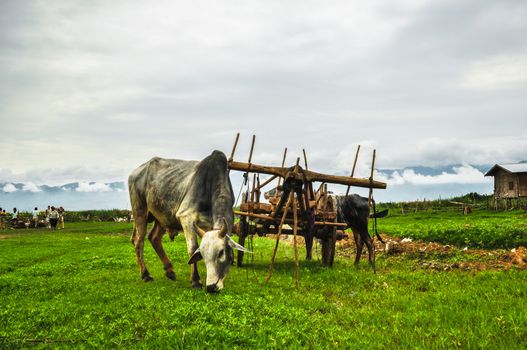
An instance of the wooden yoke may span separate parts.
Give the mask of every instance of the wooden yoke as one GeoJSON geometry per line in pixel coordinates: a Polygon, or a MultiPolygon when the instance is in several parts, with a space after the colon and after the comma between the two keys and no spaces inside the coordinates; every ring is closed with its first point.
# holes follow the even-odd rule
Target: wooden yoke
{"type": "Polygon", "coordinates": [[[382,189],[386,189],[386,183],[365,178],[357,178],[319,173],[308,170],[301,171],[295,174],[293,170],[289,168],[260,165],[252,163],[248,163],[232,161],[229,161],[229,169],[247,172],[252,172],[279,176],[283,178],[293,178],[300,181],[304,181],[304,176],[307,181],[316,182],[314,181],[329,183],[360,187],[382,189]]]}

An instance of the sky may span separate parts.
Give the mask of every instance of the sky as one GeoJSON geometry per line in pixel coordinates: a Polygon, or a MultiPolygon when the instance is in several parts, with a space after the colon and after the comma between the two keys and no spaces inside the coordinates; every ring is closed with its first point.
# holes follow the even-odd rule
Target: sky
{"type": "Polygon", "coordinates": [[[376,177],[395,188],[406,183],[414,186],[460,184],[493,186],[471,164],[512,163],[527,159],[527,2],[522,0],[282,1],[75,1],[42,1],[2,0],[0,10],[0,181],[58,185],[74,181],[125,181],[130,171],[153,156],[184,159],[201,159],[217,148],[229,155],[237,131],[242,134],[235,159],[246,161],[252,134],[257,135],[253,163],[280,165],[284,147],[288,147],[288,165],[306,149],[310,170],[346,175],[351,169],[357,145],[362,145],[356,176],[368,177],[372,150],[377,149],[376,169],[402,169],[406,167],[459,165],[452,172],[430,176],[409,171],[377,172],[376,177]]]}

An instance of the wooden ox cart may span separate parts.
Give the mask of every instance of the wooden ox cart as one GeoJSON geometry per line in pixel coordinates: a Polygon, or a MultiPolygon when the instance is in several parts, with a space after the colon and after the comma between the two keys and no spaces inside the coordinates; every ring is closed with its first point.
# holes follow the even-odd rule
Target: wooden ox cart
{"type": "MultiPolygon", "coordinates": [[[[251,162],[254,145],[255,137],[253,136],[248,162],[238,162],[233,159],[239,137],[238,133],[228,162],[230,170],[243,171],[246,183],[251,172],[253,175],[252,188],[248,188],[243,194],[240,208],[234,212],[241,218],[234,231],[239,235],[239,243],[244,246],[247,236],[255,234],[259,235],[276,234],[276,243],[270,268],[270,277],[279,240],[281,234],[294,234],[294,239],[296,263],[298,267],[298,257],[296,241],[297,234],[305,239],[306,259],[312,259],[313,238],[321,240],[322,264],[332,266],[334,258],[336,241],[345,237],[344,230],[348,224],[337,221],[337,210],[335,202],[327,189],[327,184],[338,184],[348,186],[347,195],[351,186],[370,188],[370,203],[373,188],[380,189],[387,188],[385,183],[373,180],[373,169],[375,158],[374,152],[370,178],[353,178],[354,169],[351,176],[338,176],[320,173],[308,170],[306,154],[304,150],[304,169],[299,164],[301,158],[296,158],[296,165],[289,167],[284,167],[287,151],[285,150],[281,167],[258,165],[251,162]],[[267,203],[261,201],[261,196],[265,188],[273,183],[275,187],[267,191],[267,203]],[[271,175],[265,181],[260,182],[260,174],[271,175]],[[320,182],[318,188],[313,187],[315,182],[320,182]]],[[[244,252],[238,251],[237,265],[242,266],[244,252]]],[[[358,153],[358,149],[353,168],[355,168],[358,153]]]]}

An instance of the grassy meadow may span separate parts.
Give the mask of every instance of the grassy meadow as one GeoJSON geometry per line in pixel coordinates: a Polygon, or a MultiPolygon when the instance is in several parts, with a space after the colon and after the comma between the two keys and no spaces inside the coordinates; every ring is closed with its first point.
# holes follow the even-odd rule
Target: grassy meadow
{"type": "MultiPolygon", "coordinates": [[[[303,348],[307,349],[466,348],[520,349],[527,347],[527,275],[524,270],[469,272],[459,271],[441,272],[422,269],[410,257],[377,255],[378,274],[373,274],[365,261],[356,270],[349,259],[337,257],[333,268],[323,268],[317,258],[310,262],[300,259],[300,288],[295,290],[293,250],[288,244],[281,244],[273,276],[268,285],[264,284],[274,240],[263,238],[254,238],[254,255],[243,268],[231,267],[224,291],[214,296],[190,287],[185,240],[181,234],[172,242],[165,240],[165,248],[172,259],[177,277],[175,282],[165,278],[162,266],[149,243],[145,245],[146,262],[155,281],[148,283],[141,282],[129,238],[132,225],[128,223],[80,222],[68,223],[65,230],[51,232],[45,229],[9,230],[0,231],[0,348],[161,348],[180,349],[199,348],[258,349],[303,348]]],[[[418,231],[410,217],[395,217],[378,222],[383,231],[394,231],[407,221],[408,231],[418,231]]],[[[204,264],[200,263],[201,277],[205,276],[204,264]]]]}
{"type": "Polygon", "coordinates": [[[388,233],[389,235],[455,245],[459,247],[480,248],[498,248],[509,249],[519,246],[527,246],[527,212],[523,210],[506,211],[476,210],[468,215],[464,215],[461,210],[428,210],[412,212],[401,214],[397,209],[391,208],[389,216],[378,221],[379,229],[388,233]]]}

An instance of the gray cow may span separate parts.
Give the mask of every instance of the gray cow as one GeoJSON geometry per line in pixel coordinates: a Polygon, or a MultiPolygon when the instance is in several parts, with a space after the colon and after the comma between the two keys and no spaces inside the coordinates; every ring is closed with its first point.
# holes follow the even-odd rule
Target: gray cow
{"type": "Polygon", "coordinates": [[[168,278],[174,281],[176,277],[171,263],[162,246],[162,236],[167,230],[172,240],[179,230],[184,230],[191,269],[191,277],[192,287],[202,288],[196,262],[203,259],[207,269],[206,288],[207,292],[217,292],[224,287],[224,279],[234,258],[233,249],[246,250],[231,239],[227,233],[231,231],[233,224],[233,208],[234,197],[228,173],[227,159],[222,152],[216,151],[201,161],[188,161],[155,157],[140,166],[131,173],[128,180],[132,211],[135,219],[131,241],[135,248],[137,262],[140,268],[141,276],[144,281],[152,280],[144,261],[144,243],[148,222],[155,222],[148,237],[163,264],[168,278]],[[201,237],[201,243],[198,247],[197,236],[201,237]]]}

